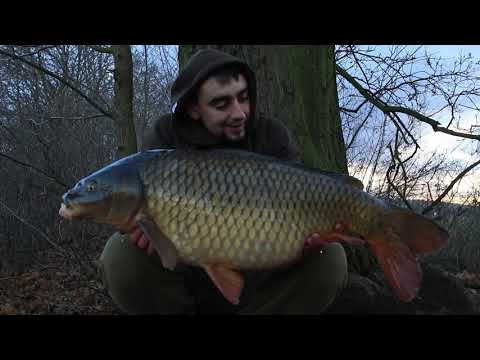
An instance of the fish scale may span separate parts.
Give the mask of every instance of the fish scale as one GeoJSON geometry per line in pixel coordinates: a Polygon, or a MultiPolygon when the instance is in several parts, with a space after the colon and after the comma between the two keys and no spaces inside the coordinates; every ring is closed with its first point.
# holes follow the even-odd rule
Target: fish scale
{"type": "Polygon", "coordinates": [[[175,245],[183,262],[190,263],[225,263],[235,267],[255,269],[280,265],[294,260],[301,256],[305,237],[312,232],[332,230],[336,218],[351,217],[352,202],[364,201],[348,185],[337,182],[327,177],[306,172],[300,168],[279,163],[267,163],[261,158],[247,158],[221,153],[210,153],[208,157],[198,152],[185,152],[180,156],[167,153],[152,159],[145,167],[144,180],[147,197],[156,196],[156,201],[148,201],[148,208],[154,220],[175,245]],[[186,199],[177,202],[171,199],[186,199]],[[177,221],[180,215],[183,221],[177,221]]]}

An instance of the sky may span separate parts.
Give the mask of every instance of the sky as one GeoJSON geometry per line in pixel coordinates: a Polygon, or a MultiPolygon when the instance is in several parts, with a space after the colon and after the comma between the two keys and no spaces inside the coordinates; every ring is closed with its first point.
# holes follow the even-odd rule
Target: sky
{"type": "MultiPolygon", "coordinates": [[[[474,162],[480,159],[480,146],[478,141],[464,140],[460,138],[438,132],[434,132],[430,126],[426,124],[422,128],[422,137],[419,142],[422,149],[422,154],[426,157],[435,151],[447,154],[448,159],[463,161],[465,167],[474,162]]],[[[453,62],[461,54],[467,55],[470,54],[476,61],[480,61],[480,45],[424,45],[425,49],[432,55],[443,58],[445,62],[453,62]]],[[[464,132],[469,130],[471,125],[480,125],[480,114],[476,111],[466,110],[461,116],[462,124],[460,129],[456,128],[453,122],[451,129],[457,131],[464,132]]],[[[463,192],[470,190],[472,186],[480,187],[480,169],[477,169],[460,182],[459,190],[463,192]]],[[[445,127],[450,118],[450,113],[447,110],[434,116],[435,119],[441,121],[445,127]]],[[[480,127],[473,133],[480,135],[480,127]]],[[[480,72],[478,72],[479,82],[478,86],[480,87],[480,72]]],[[[419,46],[411,46],[411,48],[416,48],[419,46]]],[[[455,178],[453,174],[450,179],[455,178]]],[[[480,104],[476,106],[480,107],[480,104]]]]}

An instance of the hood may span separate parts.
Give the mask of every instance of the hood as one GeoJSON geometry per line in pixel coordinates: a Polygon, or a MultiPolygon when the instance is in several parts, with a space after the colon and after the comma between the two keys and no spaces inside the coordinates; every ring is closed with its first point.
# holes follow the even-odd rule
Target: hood
{"type": "Polygon", "coordinates": [[[173,114],[173,124],[178,134],[188,142],[200,146],[213,146],[224,141],[215,137],[197,121],[193,120],[184,112],[183,105],[191,93],[215,70],[226,65],[238,64],[245,69],[244,73],[248,84],[250,102],[250,118],[247,125],[247,135],[246,140],[247,144],[236,144],[239,146],[249,148],[251,143],[252,130],[255,123],[256,95],[256,79],[254,74],[247,63],[232,55],[213,49],[202,49],[195,53],[189,60],[173,84],[171,90],[171,107],[173,114]]]}

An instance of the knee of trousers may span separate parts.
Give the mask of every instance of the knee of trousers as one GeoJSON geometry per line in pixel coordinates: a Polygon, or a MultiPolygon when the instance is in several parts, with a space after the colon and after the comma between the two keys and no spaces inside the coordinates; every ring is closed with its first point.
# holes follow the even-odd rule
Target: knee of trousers
{"type": "Polygon", "coordinates": [[[151,313],[173,313],[191,313],[193,309],[193,300],[187,289],[182,275],[163,268],[160,259],[155,255],[149,255],[143,250],[130,243],[128,236],[116,233],[109,238],[100,257],[99,265],[101,270],[103,283],[113,300],[123,312],[132,314],[151,313]]]}
{"type": "Polygon", "coordinates": [[[344,249],[341,244],[336,243],[332,243],[314,251],[306,256],[300,266],[299,272],[305,274],[301,278],[301,287],[310,294],[312,306],[320,306],[323,312],[327,307],[331,305],[336,298],[343,290],[347,284],[348,276],[348,268],[346,255],[344,249]]]}
{"type": "Polygon", "coordinates": [[[347,261],[344,249],[340,244],[332,243],[310,252],[303,257],[297,264],[280,271],[258,276],[252,275],[250,290],[245,298],[247,304],[241,313],[248,314],[320,314],[325,312],[347,285],[348,274],[347,261]]]}

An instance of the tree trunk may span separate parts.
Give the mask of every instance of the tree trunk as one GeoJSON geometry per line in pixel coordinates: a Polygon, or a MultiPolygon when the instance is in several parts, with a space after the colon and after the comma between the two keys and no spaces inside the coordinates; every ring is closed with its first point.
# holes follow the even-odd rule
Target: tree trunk
{"type": "Polygon", "coordinates": [[[307,166],[347,173],[346,152],[341,126],[338,104],[334,62],[334,46],[290,46],[230,45],[182,45],[179,51],[179,64],[182,69],[187,59],[198,49],[208,47],[216,48],[236,56],[247,62],[256,73],[257,81],[257,114],[278,119],[285,123],[293,133],[301,151],[303,160],[307,166]]]}
{"type": "Polygon", "coordinates": [[[112,45],[111,49],[113,53],[115,66],[114,73],[114,78],[115,82],[114,89],[114,113],[118,124],[119,134],[117,152],[117,158],[122,158],[137,151],[137,144],[135,128],[133,116],[133,72],[132,55],[130,45],[112,45]]]}

